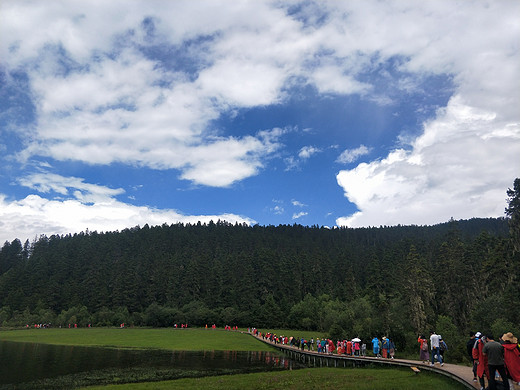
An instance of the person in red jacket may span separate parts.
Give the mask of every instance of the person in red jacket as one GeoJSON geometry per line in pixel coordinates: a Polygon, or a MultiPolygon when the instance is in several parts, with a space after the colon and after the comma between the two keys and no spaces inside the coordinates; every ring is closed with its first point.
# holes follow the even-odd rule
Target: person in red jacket
{"type": "Polygon", "coordinates": [[[347,355],[352,355],[352,343],[349,339],[347,342],[346,351],[347,355]]]}
{"type": "Polygon", "coordinates": [[[518,344],[518,340],[510,331],[501,337],[503,342],[504,352],[504,360],[508,376],[515,382],[520,383],[520,348],[518,344]]]}
{"type": "Polygon", "coordinates": [[[483,352],[483,348],[487,340],[485,336],[483,336],[477,341],[478,353],[478,359],[477,374],[481,387],[481,389],[485,389],[485,385],[484,376],[489,380],[489,374],[488,361],[487,357],[483,352]]]}

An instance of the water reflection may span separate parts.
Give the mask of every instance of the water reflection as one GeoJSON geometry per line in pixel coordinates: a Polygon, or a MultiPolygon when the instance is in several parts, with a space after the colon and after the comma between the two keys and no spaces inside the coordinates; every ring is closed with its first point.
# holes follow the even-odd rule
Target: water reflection
{"type": "Polygon", "coordinates": [[[277,352],[204,351],[193,352],[189,351],[135,350],[66,346],[0,341],[0,389],[18,389],[47,388],[52,389],[69,388],[94,384],[123,383],[129,381],[163,380],[197,376],[278,370],[301,368],[300,364],[277,352]]]}

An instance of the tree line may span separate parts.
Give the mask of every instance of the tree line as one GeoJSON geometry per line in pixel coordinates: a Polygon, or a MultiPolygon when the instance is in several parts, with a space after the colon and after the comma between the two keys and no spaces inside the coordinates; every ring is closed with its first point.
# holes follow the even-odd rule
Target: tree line
{"type": "MultiPolygon", "coordinates": [[[[511,200],[505,218],[474,219],[448,222],[432,226],[405,226],[358,228],[305,227],[300,225],[252,226],[222,222],[135,227],[118,232],[89,232],[60,236],[43,236],[31,243],[17,240],[6,242],[0,251],[0,326],[13,326],[40,323],[111,326],[123,323],[139,326],[171,326],[175,323],[201,326],[213,324],[313,330],[328,332],[335,338],[390,335],[401,348],[414,348],[417,336],[435,328],[448,341],[464,341],[467,330],[520,333],[520,314],[516,307],[520,300],[519,253],[515,248],[514,227],[511,223],[519,210],[511,200]]],[[[450,354],[462,358],[463,342],[450,354]]],[[[513,200],[520,190],[520,182],[517,178],[518,189],[510,195],[513,200]]]]}

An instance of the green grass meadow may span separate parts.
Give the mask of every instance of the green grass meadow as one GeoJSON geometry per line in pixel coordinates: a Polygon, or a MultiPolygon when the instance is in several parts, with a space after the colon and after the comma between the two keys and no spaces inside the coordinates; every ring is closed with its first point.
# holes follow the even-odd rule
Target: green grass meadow
{"type": "Polygon", "coordinates": [[[57,328],[43,329],[34,329],[29,329],[0,331],[0,340],[49,344],[122,348],[180,350],[190,351],[211,350],[260,351],[272,351],[271,347],[257,340],[249,334],[240,332],[197,328],[180,329],[118,328],[92,328],[62,329],[57,328]]]}
{"type": "Polygon", "coordinates": [[[120,390],[124,389],[133,390],[194,390],[198,389],[211,390],[264,390],[287,389],[301,390],[320,389],[397,390],[461,390],[465,387],[444,377],[425,372],[416,375],[409,369],[365,368],[348,369],[334,368],[311,368],[291,371],[283,371],[222,376],[178,379],[174,381],[139,383],[98,387],[88,387],[89,390],[120,390]]]}

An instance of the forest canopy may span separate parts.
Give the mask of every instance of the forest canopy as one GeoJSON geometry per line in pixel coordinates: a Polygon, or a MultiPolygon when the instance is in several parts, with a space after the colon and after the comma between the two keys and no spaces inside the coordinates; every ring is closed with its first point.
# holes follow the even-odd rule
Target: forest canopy
{"type": "Polygon", "coordinates": [[[413,337],[439,325],[455,335],[471,329],[513,329],[520,321],[518,311],[504,309],[520,300],[520,282],[515,272],[520,262],[509,235],[508,218],[453,221],[433,226],[403,226],[353,229],[345,228],[304,227],[300,225],[262,226],[233,225],[223,222],[189,225],[139,226],[119,232],[85,232],[73,235],[41,237],[32,243],[6,242],[0,251],[0,324],[7,327],[46,322],[60,327],[69,324],[107,326],[125,323],[140,326],[171,326],[175,323],[201,327],[207,324],[289,328],[328,331],[332,328],[339,338],[391,334],[400,345],[410,344],[413,337]]]}

